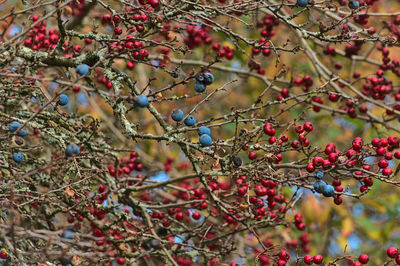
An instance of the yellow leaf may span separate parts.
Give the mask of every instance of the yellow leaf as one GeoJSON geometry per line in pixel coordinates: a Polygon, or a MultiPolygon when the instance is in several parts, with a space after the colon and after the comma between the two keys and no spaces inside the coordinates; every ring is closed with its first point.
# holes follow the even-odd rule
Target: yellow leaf
{"type": "Polygon", "coordinates": [[[348,217],[344,219],[342,223],[342,230],[341,232],[342,236],[346,237],[350,235],[352,232],[354,228],[354,225],[352,219],[349,217],[348,217]]]}
{"type": "Polygon", "coordinates": [[[363,203],[364,203],[372,207],[376,210],[381,213],[386,213],[386,207],[383,205],[379,203],[374,200],[366,198],[363,199],[363,203]]]}

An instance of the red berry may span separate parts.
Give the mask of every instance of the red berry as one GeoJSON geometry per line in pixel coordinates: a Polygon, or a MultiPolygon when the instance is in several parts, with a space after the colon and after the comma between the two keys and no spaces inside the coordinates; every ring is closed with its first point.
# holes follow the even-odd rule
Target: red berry
{"type": "Polygon", "coordinates": [[[184,216],[182,212],[178,212],[176,215],[176,219],[179,220],[183,220],[184,218],[184,216]]]}
{"type": "Polygon", "coordinates": [[[384,159],[382,159],[378,162],[378,166],[381,168],[386,168],[389,164],[389,162],[384,159]]]}
{"type": "Polygon", "coordinates": [[[279,257],[281,259],[287,261],[290,259],[290,254],[285,250],[284,250],[280,252],[279,257]]]}
{"type": "Polygon", "coordinates": [[[392,174],[392,169],[390,168],[385,168],[382,170],[382,174],[386,176],[388,176],[392,174]]]}
{"type": "Polygon", "coordinates": [[[4,251],[0,251],[0,258],[3,259],[7,259],[7,255],[4,251]]]}
{"type": "Polygon", "coordinates": [[[320,264],[321,264],[323,259],[321,255],[315,255],[313,258],[314,263],[319,265],[320,264]]]}
{"type": "Polygon", "coordinates": [[[306,170],[311,173],[312,172],[316,169],[315,168],[313,164],[314,163],[308,163],[306,167],[306,170]]]}
{"type": "Polygon", "coordinates": [[[369,260],[368,255],[364,254],[361,254],[358,259],[360,263],[361,262],[363,264],[367,264],[369,260]]]}
{"type": "Polygon", "coordinates": [[[308,132],[312,131],[313,129],[313,124],[310,122],[306,122],[304,125],[304,129],[308,132]]]}
{"type": "Polygon", "coordinates": [[[120,256],[117,260],[117,262],[119,265],[123,265],[125,263],[125,259],[121,257],[120,256]]]}
{"type": "Polygon", "coordinates": [[[390,258],[394,258],[398,256],[399,254],[398,249],[394,247],[389,247],[387,250],[387,254],[390,258]]]}
{"type": "Polygon", "coordinates": [[[249,159],[252,160],[256,159],[257,158],[257,154],[254,152],[250,152],[248,156],[249,159]]]}
{"type": "Polygon", "coordinates": [[[269,135],[270,136],[274,136],[276,132],[275,130],[270,123],[266,123],[263,128],[265,134],[269,135]]]}
{"type": "Polygon", "coordinates": [[[303,259],[305,264],[310,265],[313,263],[313,256],[309,255],[305,255],[303,259]]]}
{"type": "Polygon", "coordinates": [[[342,198],[338,197],[339,198],[335,198],[334,201],[335,204],[338,205],[342,204],[343,200],[342,198]]]}
{"type": "Polygon", "coordinates": [[[130,61],[128,61],[127,64],[127,68],[129,69],[133,69],[135,65],[134,62],[130,61]]]}
{"type": "Polygon", "coordinates": [[[286,265],[286,261],[284,260],[279,260],[277,263],[278,266],[285,266],[286,265]]]}
{"type": "Polygon", "coordinates": [[[200,219],[201,215],[199,212],[195,212],[192,214],[192,218],[196,220],[200,219]]]}

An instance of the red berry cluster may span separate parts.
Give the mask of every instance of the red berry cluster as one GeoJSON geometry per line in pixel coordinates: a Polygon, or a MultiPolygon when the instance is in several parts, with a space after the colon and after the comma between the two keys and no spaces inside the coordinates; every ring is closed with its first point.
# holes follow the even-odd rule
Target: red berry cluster
{"type": "Polygon", "coordinates": [[[59,36],[57,31],[55,29],[51,29],[47,32],[46,26],[47,24],[45,20],[39,23],[36,22],[39,20],[39,16],[35,15],[32,18],[32,22],[37,23],[33,28],[28,31],[29,38],[24,41],[24,46],[31,48],[34,50],[42,50],[46,51],[48,50],[52,50],[56,47],[59,40],[59,36]]]}
{"type": "Polygon", "coordinates": [[[226,45],[222,47],[221,46],[219,43],[215,43],[212,45],[212,49],[217,52],[219,57],[223,58],[224,57],[229,60],[231,60],[233,58],[234,54],[234,49],[226,45]]]}
{"type": "Polygon", "coordinates": [[[201,26],[188,25],[186,29],[187,35],[184,39],[184,43],[188,46],[189,49],[192,49],[198,47],[203,44],[204,44],[208,45],[212,43],[212,39],[209,37],[209,33],[210,29],[209,27],[203,25],[201,26]]]}

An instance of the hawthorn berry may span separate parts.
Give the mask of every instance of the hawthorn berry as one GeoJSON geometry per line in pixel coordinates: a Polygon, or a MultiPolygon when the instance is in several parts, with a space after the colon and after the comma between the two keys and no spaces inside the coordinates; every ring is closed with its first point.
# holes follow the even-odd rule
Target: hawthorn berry
{"type": "Polygon", "coordinates": [[[257,154],[254,152],[250,152],[248,156],[249,159],[252,160],[256,159],[257,158],[257,154]]]}
{"type": "Polygon", "coordinates": [[[390,168],[386,168],[382,169],[382,174],[386,176],[390,176],[392,173],[392,169],[390,168]]]}
{"type": "Polygon", "coordinates": [[[120,256],[117,260],[117,262],[119,265],[123,265],[125,263],[125,259],[121,257],[120,256]]]}
{"type": "Polygon", "coordinates": [[[303,259],[303,260],[305,264],[310,265],[313,263],[313,256],[309,255],[305,255],[303,259]]]}
{"type": "Polygon", "coordinates": [[[201,216],[201,214],[200,213],[196,211],[197,212],[193,212],[192,214],[192,218],[195,220],[199,220],[201,216]]]}
{"type": "Polygon", "coordinates": [[[285,250],[281,251],[279,254],[279,258],[283,260],[288,261],[290,258],[290,254],[285,250]]]}
{"type": "Polygon", "coordinates": [[[315,171],[315,165],[314,167],[313,163],[308,163],[306,167],[306,170],[310,173],[314,171],[315,171]]]}
{"type": "Polygon", "coordinates": [[[306,122],[304,125],[304,127],[305,131],[310,132],[313,130],[313,124],[310,122],[306,122]]]}
{"type": "Polygon", "coordinates": [[[367,264],[369,260],[369,259],[368,255],[364,254],[361,254],[358,258],[359,262],[363,264],[367,264]]]}
{"type": "Polygon", "coordinates": [[[313,258],[313,262],[318,265],[322,263],[323,257],[320,255],[315,255],[313,258]]]}
{"type": "Polygon", "coordinates": [[[277,265],[280,266],[285,266],[287,262],[284,260],[278,260],[277,265]]]}
{"type": "Polygon", "coordinates": [[[399,252],[397,248],[395,247],[389,247],[387,250],[387,254],[390,258],[394,258],[398,256],[399,254],[399,252]]]}

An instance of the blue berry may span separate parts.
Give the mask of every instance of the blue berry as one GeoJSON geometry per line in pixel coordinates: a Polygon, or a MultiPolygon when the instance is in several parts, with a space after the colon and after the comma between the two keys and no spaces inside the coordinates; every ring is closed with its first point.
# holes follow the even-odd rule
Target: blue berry
{"type": "Polygon", "coordinates": [[[81,64],[77,66],[76,69],[76,73],[80,75],[84,75],[88,74],[89,70],[89,66],[85,64],[81,64]]]}
{"type": "Polygon", "coordinates": [[[328,185],[324,182],[325,181],[319,180],[315,182],[313,186],[316,192],[321,193],[325,190],[323,189],[328,185]]]}
{"type": "Polygon", "coordinates": [[[196,92],[201,93],[205,91],[206,89],[206,85],[203,83],[196,81],[195,85],[194,83],[194,88],[196,92]]]}
{"type": "Polygon", "coordinates": [[[200,136],[199,141],[201,145],[201,146],[206,147],[210,146],[212,144],[212,140],[210,136],[206,134],[204,134],[200,136]]]}
{"type": "Polygon", "coordinates": [[[315,173],[314,172],[314,176],[317,178],[322,179],[324,175],[324,173],[320,171],[319,171],[315,173]]]}
{"type": "Polygon", "coordinates": [[[18,133],[18,136],[25,137],[27,135],[27,131],[25,129],[21,129],[18,133]]]}
{"type": "Polygon", "coordinates": [[[59,101],[57,102],[60,106],[64,106],[68,104],[69,100],[69,97],[65,94],[60,94],[59,99],[59,101]]]}
{"type": "Polygon", "coordinates": [[[200,136],[204,134],[210,135],[211,133],[210,129],[209,128],[205,126],[200,126],[202,127],[199,127],[198,131],[198,135],[200,136]]]}
{"type": "Polygon", "coordinates": [[[204,83],[205,77],[203,74],[201,74],[196,77],[196,82],[203,83],[204,83]]]}
{"type": "Polygon", "coordinates": [[[180,109],[176,109],[171,113],[171,117],[174,121],[178,122],[180,121],[184,118],[184,114],[182,110],[180,109]]]}
{"type": "Polygon", "coordinates": [[[149,106],[149,102],[147,96],[143,95],[139,95],[138,97],[137,95],[136,101],[137,105],[142,108],[149,106]]]}
{"type": "Polygon", "coordinates": [[[78,145],[74,144],[69,144],[67,147],[65,152],[67,156],[78,155],[80,153],[80,149],[78,145]]]}
{"type": "Polygon", "coordinates": [[[333,186],[330,185],[326,185],[323,189],[322,194],[326,197],[333,197],[335,193],[334,194],[334,190],[333,186]]]}
{"type": "Polygon", "coordinates": [[[194,126],[196,122],[196,119],[191,115],[190,115],[184,120],[184,124],[187,126],[194,126]]]}
{"type": "Polygon", "coordinates": [[[75,228],[67,227],[67,229],[63,232],[61,237],[64,238],[69,239],[73,239],[74,237],[75,232],[73,231],[74,229],[75,228]]]}
{"type": "Polygon", "coordinates": [[[350,9],[355,9],[359,8],[360,5],[358,1],[351,0],[348,5],[350,9]]]}
{"type": "Polygon", "coordinates": [[[297,0],[297,5],[301,7],[303,7],[307,6],[308,2],[308,0],[297,0]]]}
{"type": "Polygon", "coordinates": [[[14,132],[20,127],[21,127],[21,125],[18,121],[14,121],[10,123],[9,127],[9,131],[14,132]]]}
{"type": "Polygon", "coordinates": [[[209,85],[213,83],[214,82],[214,78],[213,74],[212,74],[208,72],[204,74],[204,83],[205,85],[209,85]]]}
{"type": "Polygon", "coordinates": [[[12,155],[14,161],[18,163],[22,162],[24,159],[24,155],[22,153],[18,152],[16,153],[14,153],[13,156],[12,155]]]}

